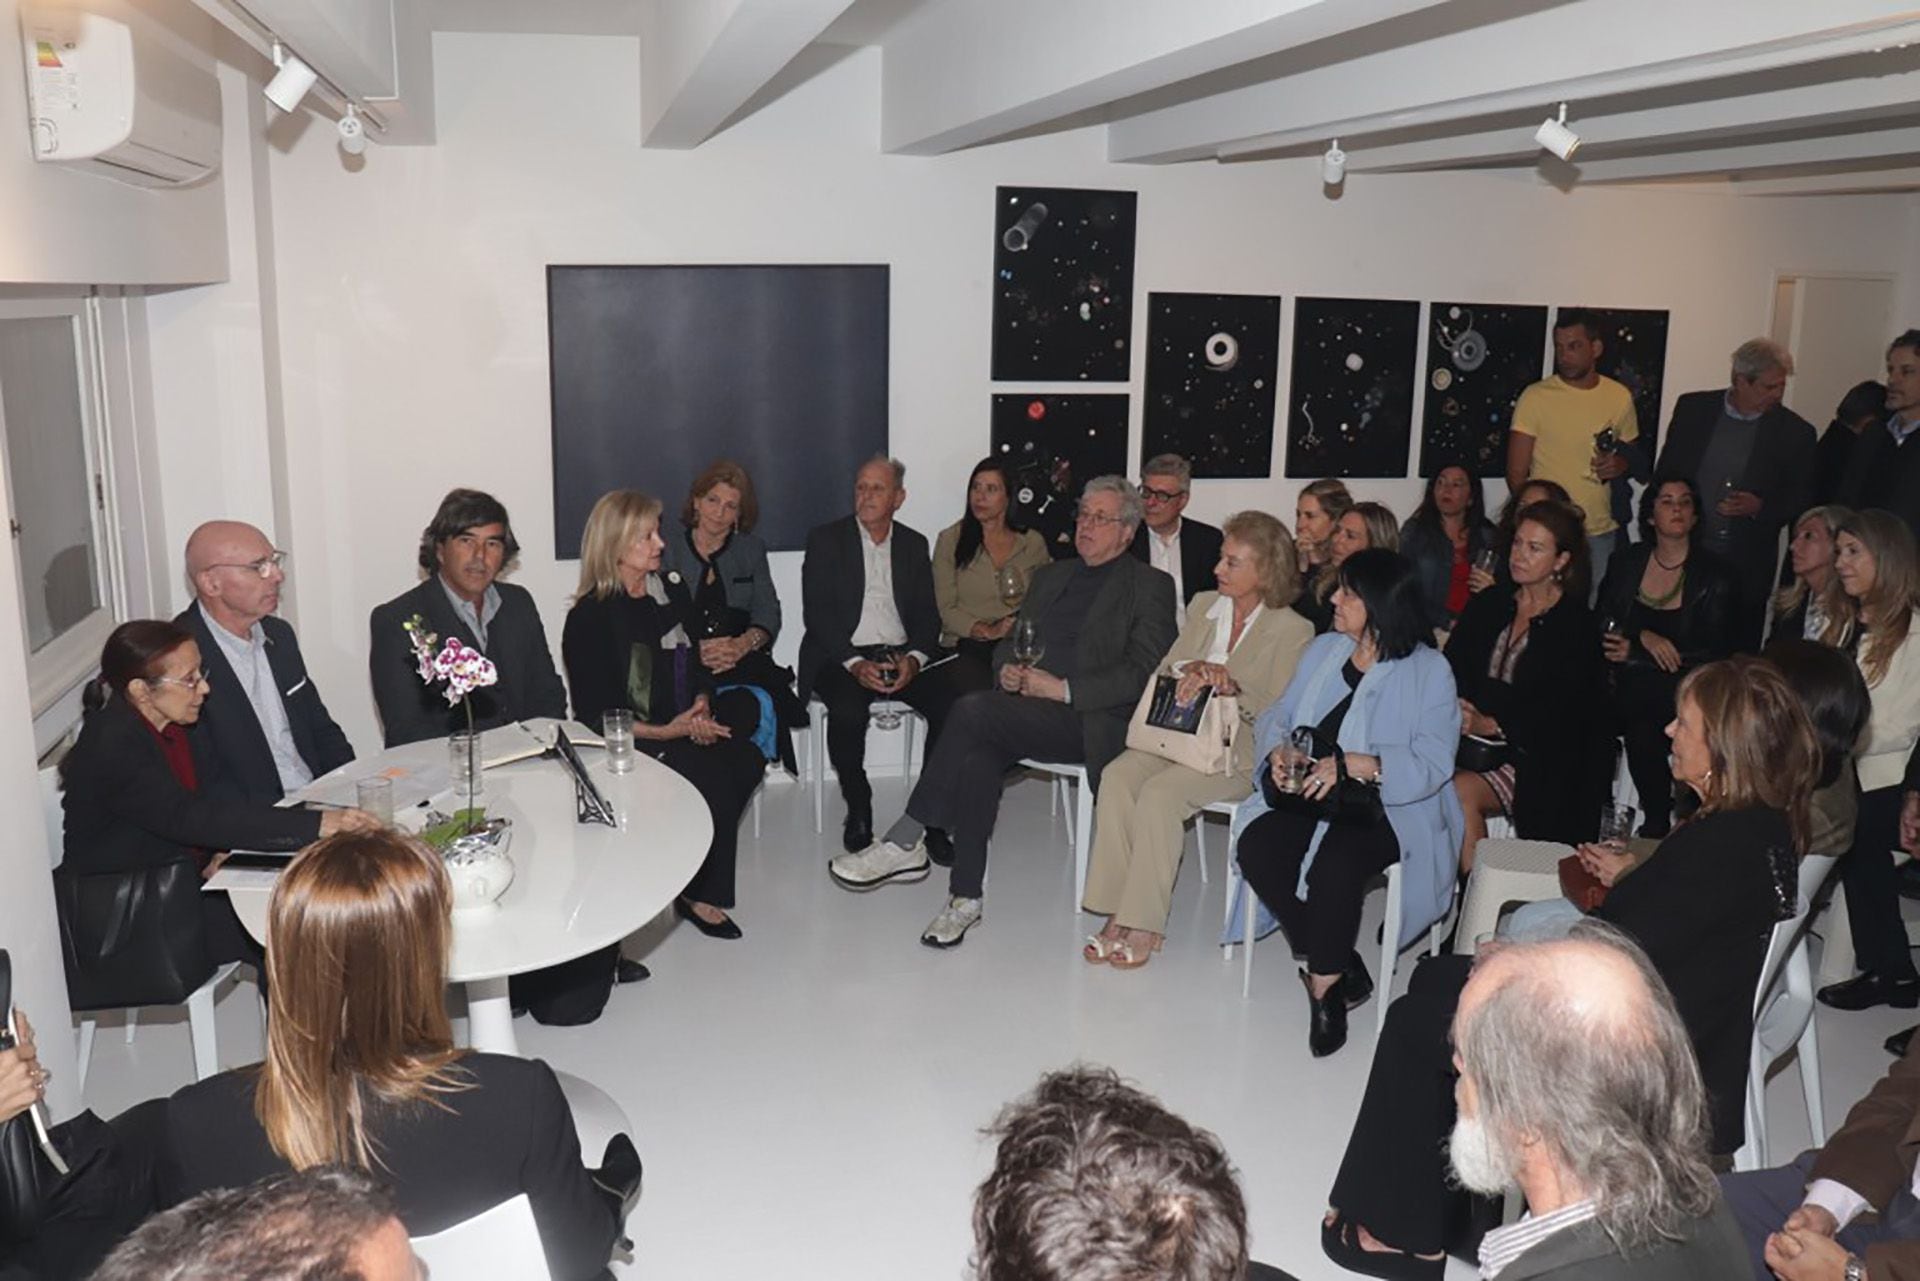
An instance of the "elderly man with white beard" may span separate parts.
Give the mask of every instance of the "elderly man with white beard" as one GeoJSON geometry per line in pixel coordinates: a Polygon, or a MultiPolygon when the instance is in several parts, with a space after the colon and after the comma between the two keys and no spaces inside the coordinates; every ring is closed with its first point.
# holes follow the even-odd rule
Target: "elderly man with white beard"
{"type": "Polygon", "coordinates": [[[1612,927],[1585,922],[1563,941],[1502,946],[1478,963],[1462,994],[1453,1025],[1459,1113],[1449,1151],[1454,1174],[1468,1189],[1489,1194],[1518,1186],[1529,1207],[1525,1218],[1487,1233],[1479,1248],[1480,1276],[1508,1281],[1553,1278],[1563,1281],[1744,1281],[1750,1274],[1738,1228],[1720,1196],[1706,1156],[1704,1089],[1691,1044],[1666,988],[1638,947],[1612,927]]]}

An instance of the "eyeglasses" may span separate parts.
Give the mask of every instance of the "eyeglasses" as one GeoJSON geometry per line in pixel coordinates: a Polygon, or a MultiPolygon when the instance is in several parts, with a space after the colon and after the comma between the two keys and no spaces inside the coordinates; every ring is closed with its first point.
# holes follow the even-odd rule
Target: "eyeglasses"
{"type": "Polygon", "coordinates": [[[157,677],[149,679],[147,683],[154,686],[165,685],[173,685],[190,690],[195,689],[208,682],[204,670],[197,670],[184,677],[157,677]]]}
{"type": "Polygon", "coordinates": [[[267,556],[245,563],[216,563],[206,568],[233,568],[251,571],[261,578],[269,578],[276,569],[282,569],[290,555],[287,551],[274,550],[267,556]]]}
{"type": "Polygon", "coordinates": [[[1150,488],[1142,484],[1140,491],[1143,501],[1149,504],[1162,503],[1172,503],[1187,495],[1185,490],[1165,491],[1150,488]]]}
{"type": "Polygon", "coordinates": [[[1076,510],[1076,523],[1087,524],[1097,526],[1117,525],[1125,523],[1121,517],[1081,508],[1076,510]]]}

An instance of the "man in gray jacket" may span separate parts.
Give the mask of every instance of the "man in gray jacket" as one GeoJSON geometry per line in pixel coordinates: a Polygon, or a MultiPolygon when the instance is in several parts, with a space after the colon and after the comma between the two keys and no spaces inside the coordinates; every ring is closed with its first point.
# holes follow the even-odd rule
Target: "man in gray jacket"
{"type": "Polygon", "coordinates": [[[1516,1185],[1528,1203],[1529,1217],[1489,1232],[1479,1247],[1480,1275],[1497,1281],[1747,1281],[1751,1271],[1736,1223],[1719,1194],[1706,1154],[1705,1093],[1692,1045],[1664,984],[1636,945],[1609,925],[1583,921],[1565,940],[1502,946],[1480,961],[1463,991],[1453,1025],[1459,1111],[1449,1151],[1454,1173],[1467,1189],[1494,1196],[1516,1185]]]}
{"type": "Polygon", "coordinates": [[[994,658],[999,689],[968,694],[957,702],[902,816],[879,842],[830,861],[830,874],[844,889],[867,890],[892,881],[920,880],[930,872],[923,836],[928,827],[951,832],[954,851],[948,903],[920,938],[928,947],[953,948],[980,919],[987,854],[1006,771],[1022,759],[1085,764],[1090,785],[1097,787],[1101,769],[1124,749],[1129,719],[1149,678],[1175,639],[1172,578],[1127,554],[1144,509],[1137,488],[1119,476],[1090,480],[1080,501],[1076,523],[1076,558],[1042,567],[1033,577],[1013,635],[1030,619],[1037,627],[1045,653],[1028,665],[1013,662],[1013,636],[1001,641],[994,658]]]}

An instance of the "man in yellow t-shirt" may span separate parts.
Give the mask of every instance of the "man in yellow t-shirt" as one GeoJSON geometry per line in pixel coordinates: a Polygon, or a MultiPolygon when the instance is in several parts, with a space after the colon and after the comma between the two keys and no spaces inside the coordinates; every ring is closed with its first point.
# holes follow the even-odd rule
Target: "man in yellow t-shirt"
{"type": "Polygon", "coordinates": [[[1586,311],[1571,308],[1560,311],[1553,334],[1556,374],[1529,386],[1516,403],[1509,440],[1506,474],[1510,490],[1516,492],[1529,478],[1557,481],[1584,512],[1596,591],[1621,532],[1612,510],[1611,483],[1630,472],[1630,453],[1623,448],[1639,436],[1633,399],[1626,386],[1597,372],[1597,361],[1604,347],[1595,322],[1586,311]]]}

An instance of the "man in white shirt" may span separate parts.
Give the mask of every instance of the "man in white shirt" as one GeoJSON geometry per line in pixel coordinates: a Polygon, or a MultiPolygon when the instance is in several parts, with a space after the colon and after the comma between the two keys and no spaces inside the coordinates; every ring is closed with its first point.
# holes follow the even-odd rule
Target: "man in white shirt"
{"type": "Polygon", "coordinates": [[[216,520],[200,525],[187,540],[186,570],[197,600],[173,621],[194,633],[211,690],[192,735],[196,751],[216,756],[220,773],[246,800],[271,803],[355,757],[353,748],[327,710],[305,668],[294,629],[276,616],[287,558],[257,528],[239,521],[216,520]]]}
{"type": "Polygon", "coordinates": [[[1850,1113],[1841,1129],[1817,1152],[1805,1152],[1792,1165],[1722,1176],[1722,1184],[1752,1256],[1756,1277],[1771,1273],[1790,1281],[1850,1281],[1869,1276],[1875,1281],[1897,1281],[1920,1276],[1920,1173],[1915,1170],[1920,1150],[1920,1057],[1910,1044],[1906,1054],[1850,1113]]]}
{"type": "Polygon", "coordinates": [[[1479,1246],[1480,1276],[1508,1281],[1745,1281],[1751,1275],[1734,1221],[1717,1189],[1706,1157],[1705,1092],[1690,1039],[1663,984],[1639,948],[1613,927],[1584,921],[1563,941],[1504,944],[1478,962],[1461,995],[1453,1023],[1458,1117],[1450,1142],[1450,1161],[1462,1187],[1492,1196],[1516,1186],[1526,1198],[1528,1215],[1487,1234],[1479,1246]]]}
{"type": "Polygon", "coordinates": [[[938,653],[940,625],[927,539],[894,518],[906,497],[904,465],[885,457],[868,460],[855,476],[854,514],[815,528],[808,537],[802,571],[804,631],[799,657],[799,696],[817,695],[828,711],[828,756],[836,772],[847,810],[842,841],[850,853],[872,844],[871,786],[863,768],[869,712],[876,698],[905,702],[926,717],[928,755],[957,692],[944,680],[920,677],[923,669],[938,653]]]}
{"type": "Polygon", "coordinates": [[[1192,467],[1182,456],[1169,453],[1156,456],[1143,466],[1139,490],[1145,513],[1129,547],[1133,556],[1172,577],[1175,589],[1176,630],[1184,624],[1186,607],[1199,592],[1214,588],[1213,572],[1221,554],[1223,539],[1220,529],[1183,516],[1190,499],[1192,467]]]}

